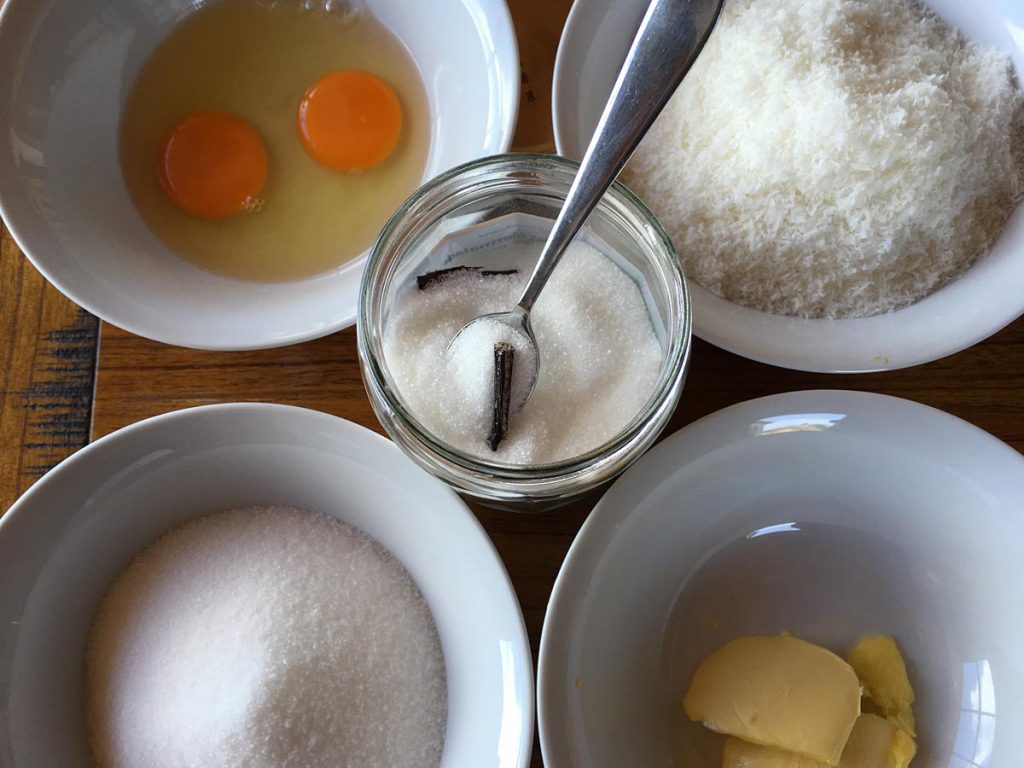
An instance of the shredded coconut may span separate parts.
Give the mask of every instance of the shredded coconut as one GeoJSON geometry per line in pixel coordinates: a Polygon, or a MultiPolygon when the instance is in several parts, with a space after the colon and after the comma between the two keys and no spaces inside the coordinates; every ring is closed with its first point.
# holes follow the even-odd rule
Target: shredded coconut
{"type": "Polygon", "coordinates": [[[934,14],[907,0],[731,0],[695,66],[626,169],[623,179],[647,201],[671,234],[691,278],[727,300],[759,310],[806,317],[853,317],[877,314],[910,305],[958,276],[994,244],[1024,189],[1024,144],[1020,137],[1024,99],[1015,85],[1008,55],[968,43],[934,14]]]}

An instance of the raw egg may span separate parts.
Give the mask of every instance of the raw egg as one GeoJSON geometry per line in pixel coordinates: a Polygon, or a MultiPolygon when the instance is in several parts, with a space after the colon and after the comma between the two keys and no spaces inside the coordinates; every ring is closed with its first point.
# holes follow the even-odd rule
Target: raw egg
{"type": "Polygon", "coordinates": [[[126,187],[144,222],[171,252],[200,268],[235,279],[265,282],[301,280],[338,269],[367,252],[390,216],[424,179],[431,138],[431,110],[419,69],[401,40],[370,13],[342,14],[344,3],[300,0],[194,0],[195,7],[150,54],[127,95],[120,130],[120,160],[126,187]]]}
{"type": "Polygon", "coordinates": [[[298,131],[306,151],[322,165],[343,172],[366,170],[379,164],[391,155],[398,143],[402,130],[402,110],[397,96],[389,84],[374,74],[360,70],[338,70],[323,76],[307,89],[300,102],[298,113],[298,131]]]}
{"type": "Polygon", "coordinates": [[[187,115],[167,131],[160,144],[157,161],[157,171],[161,186],[175,205],[190,214],[206,219],[222,219],[254,208],[266,179],[268,166],[267,153],[260,135],[244,120],[231,112],[205,111],[187,115]]]}

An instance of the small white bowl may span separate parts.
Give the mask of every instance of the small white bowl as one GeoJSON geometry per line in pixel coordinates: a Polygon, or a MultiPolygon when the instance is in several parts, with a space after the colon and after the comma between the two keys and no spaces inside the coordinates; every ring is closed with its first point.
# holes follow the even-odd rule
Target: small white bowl
{"type": "MultiPolygon", "coordinates": [[[[72,300],[107,321],[139,335],[181,346],[211,349],[247,349],[280,346],[321,336],[353,324],[365,255],[329,273],[284,284],[246,282],[212,274],[174,255],[145,225],[129,197],[122,178],[118,154],[118,130],[125,97],[146,57],[199,2],[134,0],[7,0],[0,12],[0,160],[0,211],[18,245],[52,284],[72,300]]],[[[418,65],[428,93],[431,116],[431,144],[423,181],[462,162],[507,150],[516,122],[520,75],[515,34],[506,4],[501,0],[418,0],[365,0],[366,8],[404,42],[418,65]]]]}
{"type": "Polygon", "coordinates": [[[79,451],[41,479],[0,520],[0,728],[0,764],[5,768],[86,768],[92,764],[84,736],[83,685],[84,642],[98,602],[116,573],[149,543],[173,527],[204,514],[249,505],[294,506],[329,514],[370,534],[404,564],[427,601],[439,633],[447,670],[448,722],[441,768],[525,768],[530,760],[533,729],[533,689],[531,655],[520,608],[499,556],[474,516],[451,490],[413,464],[390,441],[339,418],[299,408],[262,404],[231,404],[194,408],[152,418],[116,432],[79,451]]]}
{"type": "MultiPolygon", "coordinates": [[[[1019,205],[994,249],[958,279],[919,302],[898,311],[867,318],[832,320],[795,318],[756,311],[726,301],[690,281],[696,335],[720,347],[753,360],[799,370],[838,373],[891,370],[929,362],[960,351],[990,336],[1024,313],[1024,205],[1019,205]]],[[[553,124],[558,152],[579,160],[586,148],[634,34],[648,4],[647,0],[575,0],[562,35],[555,64],[553,88],[553,124]]],[[[1013,58],[1018,80],[1024,81],[1024,5],[1017,0],[927,0],[926,4],[972,40],[1004,50],[1013,58]]]]}
{"type": "Polygon", "coordinates": [[[788,631],[843,654],[864,634],[894,634],[905,656],[915,692],[919,754],[913,764],[922,768],[1018,768],[1024,760],[1024,642],[1024,457],[992,436],[946,413],[901,399],[857,392],[820,391],[790,393],[746,402],[715,413],[670,436],[622,475],[586,520],[558,575],[543,627],[538,676],[539,733],[546,768],[617,768],[621,766],[718,768],[720,739],[685,717],[681,700],[699,660],[734,637],[788,631]]]}

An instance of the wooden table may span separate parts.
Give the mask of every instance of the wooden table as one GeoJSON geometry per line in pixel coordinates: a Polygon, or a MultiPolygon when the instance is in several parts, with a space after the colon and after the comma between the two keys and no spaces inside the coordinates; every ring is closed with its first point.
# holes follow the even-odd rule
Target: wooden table
{"type": "MultiPolygon", "coordinates": [[[[294,404],[335,414],[380,432],[360,382],[354,329],[288,348],[254,352],[213,353],[171,347],[148,341],[97,321],[51,288],[21,255],[6,230],[0,227],[0,496],[1,511],[51,466],[89,441],[143,418],[182,407],[229,401],[267,401],[294,404]]],[[[1024,323],[1021,319],[985,342],[945,360],[906,370],[880,374],[836,376],[789,371],[748,361],[695,339],[690,373],[681,403],[666,434],[710,412],[753,397],[800,389],[848,389],[881,392],[925,403],[964,418],[1024,452],[1024,409],[1021,398],[1024,375],[1024,323]]],[[[551,514],[527,516],[474,508],[505,562],[519,596],[535,654],[550,589],[569,544],[592,506],[588,501],[551,514]]],[[[567,1],[513,0],[526,72],[517,147],[536,149],[551,146],[547,110],[550,97],[549,71],[567,1]]]]}

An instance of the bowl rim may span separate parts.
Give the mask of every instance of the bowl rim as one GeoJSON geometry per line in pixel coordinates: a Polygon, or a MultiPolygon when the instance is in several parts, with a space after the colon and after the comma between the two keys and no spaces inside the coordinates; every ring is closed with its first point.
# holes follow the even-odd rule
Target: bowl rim
{"type": "MultiPolygon", "coordinates": [[[[868,391],[840,389],[814,389],[789,391],[746,400],[722,408],[693,421],[667,437],[621,475],[596,504],[574,538],[564,558],[552,588],[544,618],[537,657],[537,723],[541,752],[548,768],[586,767],[591,762],[560,762],[562,755],[576,755],[560,730],[565,713],[555,704],[556,690],[566,687],[565,668],[572,658],[569,642],[575,624],[574,607],[580,603],[580,584],[590,591],[590,578],[596,569],[608,565],[604,558],[605,548],[634,510],[636,504],[628,502],[636,489],[626,487],[647,468],[675,455],[674,470],[700,462],[708,453],[682,458],[677,457],[694,441],[713,442],[722,447],[755,438],[740,426],[770,415],[841,413],[860,428],[865,419],[875,420],[868,428],[877,431],[880,419],[902,415],[901,430],[913,423],[927,422],[958,440],[950,440],[948,451],[963,451],[966,440],[1014,465],[1018,471],[1017,485],[1024,496],[1024,455],[982,428],[946,411],[909,399],[868,391]]],[[[655,486],[668,478],[659,477],[655,486]]]]}
{"type": "MultiPolygon", "coordinates": [[[[352,309],[331,322],[310,325],[307,329],[262,339],[256,338],[240,343],[236,342],[211,343],[203,340],[203,333],[195,331],[179,335],[174,332],[143,332],[141,326],[117,311],[109,311],[76,293],[48,262],[47,256],[33,253],[31,227],[23,229],[11,216],[17,194],[10,184],[0,179],[0,219],[20,252],[44,278],[66,298],[101,320],[125,331],[160,343],[187,348],[212,351],[245,351],[279,348],[323,337],[355,325],[358,312],[358,284],[354,293],[352,309]]],[[[508,62],[509,77],[515,77],[516,85],[506,88],[504,80],[498,82],[497,100],[500,105],[502,120],[496,131],[496,149],[501,152],[509,151],[515,134],[521,91],[517,83],[521,65],[517,37],[510,9],[503,0],[465,0],[475,5],[473,17],[486,20],[492,46],[492,58],[497,59],[503,50],[508,62]]],[[[6,0],[0,4],[0,50],[20,51],[23,40],[20,29],[13,29],[16,7],[18,11],[27,6],[36,11],[34,19],[47,10],[47,5],[29,0],[6,0]]],[[[373,246],[362,254],[341,266],[340,269],[357,268],[362,274],[373,246]]],[[[8,102],[13,89],[13,78],[2,78],[0,82],[0,106],[8,102]]],[[[320,280],[330,275],[331,271],[292,281],[288,284],[300,284],[320,280]]],[[[9,120],[0,108],[0,132],[9,120]]],[[[420,178],[419,185],[427,183],[430,178],[420,178]]]]}
{"type": "Polygon", "coordinates": [[[31,517],[30,510],[36,498],[62,479],[67,470],[90,461],[112,447],[147,432],[158,433],[166,424],[217,415],[228,414],[257,417],[276,417],[290,421],[305,420],[313,427],[347,433],[389,452],[436,487],[466,524],[481,551],[492,560],[504,594],[513,610],[509,618],[516,631],[512,640],[521,651],[524,670],[525,691],[520,705],[521,727],[518,739],[515,768],[527,768],[531,758],[536,712],[536,690],[535,667],[521,605],[514,585],[503,560],[479,519],[452,489],[417,466],[391,441],[381,435],[354,422],[318,410],[291,405],[265,402],[230,402],[194,406],[161,413],[132,423],[90,442],[55,465],[19,496],[16,500],[0,517],[0,543],[20,534],[15,528],[31,517]]]}
{"type": "MultiPolygon", "coordinates": [[[[882,372],[912,367],[948,357],[981,342],[1024,315],[1024,293],[995,302],[985,302],[984,289],[970,291],[981,296],[971,305],[955,286],[970,274],[991,284],[1024,279],[1024,199],[1018,200],[1003,233],[1012,226],[1021,240],[1012,253],[1001,256],[998,268],[987,262],[991,251],[984,253],[958,277],[914,303],[895,311],[872,316],[840,319],[788,317],[748,308],[721,298],[691,280],[694,335],[716,346],[754,361],[800,371],[838,374],[882,372]],[[913,331],[897,340],[887,338],[897,314],[910,310],[915,312],[913,331]],[[877,339],[877,349],[848,348],[863,338],[877,339]],[[1011,273],[1001,281],[990,272],[1011,273]],[[934,322],[935,332],[930,335],[924,326],[934,322]],[[958,317],[960,322],[947,327],[949,317],[958,317]],[[942,337],[943,343],[935,344],[933,340],[942,337]]],[[[579,65],[589,49],[577,39],[580,28],[591,24],[603,7],[595,0],[574,0],[559,41],[552,79],[552,121],[557,152],[576,158],[584,149],[577,146],[569,127],[578,124],[578,88],[570,87],[573,78],[587,70],[579,65]]],[[[624,6],[636,5],[642,13],[642,0],[632,0],[624,6]]],[[[1024,73],[1018,66],[1018,81],[1024,73]]]]}

